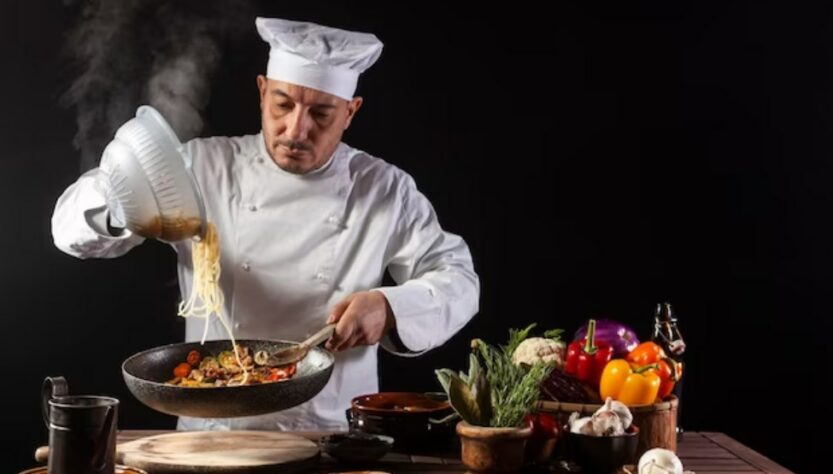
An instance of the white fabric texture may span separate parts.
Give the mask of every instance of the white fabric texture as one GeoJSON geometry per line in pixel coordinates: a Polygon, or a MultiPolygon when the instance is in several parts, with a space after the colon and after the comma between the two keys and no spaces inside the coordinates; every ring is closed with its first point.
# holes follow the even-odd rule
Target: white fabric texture
{"type": "Polygon", "coordinates": [[[372,34],[344,30],[311,23],[272,18],[256,18],[257,30],[263,40],[270,44],[270,53],[267,68],[267,77],[273,79],[296,84],[332,94],[347,100],[352,100],[360,74],[374,64],[381,54],[383,44],[372,34]]]}

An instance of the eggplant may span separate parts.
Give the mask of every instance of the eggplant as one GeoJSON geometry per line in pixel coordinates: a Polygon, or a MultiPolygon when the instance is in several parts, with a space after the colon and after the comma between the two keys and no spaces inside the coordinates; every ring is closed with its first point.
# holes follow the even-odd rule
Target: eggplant
{"type": "Polygon", "coordinates": [[[591,404],[600,403],[600,396],[592,387],[565,373],[559,369],[554,369],[550,374],[542,383],[540,387],[541,395],[543,399],[568,403],[580,403],[591,404]]]}
{"type": "MultiPolygon", "coordinates": [[[[629,327],[617,321],[608,319],[596,319],[595,336],[595,340],[610,343],[614,351],[613,358],[623,358],[640,343],[636,333],[629,327]]],[[[580,340],[585,338],[587,331],[587,322],[575,333],[574,341],[580,340]]]]}

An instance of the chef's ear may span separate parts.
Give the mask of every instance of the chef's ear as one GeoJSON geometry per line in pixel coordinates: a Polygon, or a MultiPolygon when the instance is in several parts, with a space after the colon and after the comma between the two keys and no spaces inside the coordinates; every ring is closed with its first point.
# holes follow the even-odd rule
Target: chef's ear
{"type": "Polygon", "coordinates": [[[361,106],[363,102],[363,97],[357,96],[347,103],[347,117],[344,128],[345,130],[349,127],[354,116],[361,106]]]}
{"type": "Polygon", "coordinates": [[[268,82],[265,76],[261,74],[257,76],[257,85],[259,90],[261,105],[262,107],[265,96],[267,89],[268,82]]]}

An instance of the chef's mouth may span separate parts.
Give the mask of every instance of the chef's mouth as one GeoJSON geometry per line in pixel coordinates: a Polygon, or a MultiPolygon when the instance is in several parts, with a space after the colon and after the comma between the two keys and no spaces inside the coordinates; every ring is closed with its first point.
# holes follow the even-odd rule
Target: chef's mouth
{"type": "Polygon", "coordinates": [[[276,148],[280,148],[289,154],[301,154],[305,152],[311,152],[313,149],[312,145],[304,142],[286,140],[285,142],[280,140],[275,142],[276,148]]]}

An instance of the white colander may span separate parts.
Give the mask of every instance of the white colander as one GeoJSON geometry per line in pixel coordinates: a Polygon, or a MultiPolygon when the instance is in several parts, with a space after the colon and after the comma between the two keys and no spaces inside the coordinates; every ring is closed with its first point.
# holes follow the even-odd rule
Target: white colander
{"type": "Polygon", "coordinates": [[[191,158],[167,122],[157,110],[149,106],[139,106],[135,117],[124,124],[118,129],[113,140],[104,151],[100,167],[107,175],[111,184],[110,209],[122,208],[125,227],[142,236],[172,242],[191,238],[200,239],[207,231],[205,208],[198,186],[191,171],[191,158]]]}

